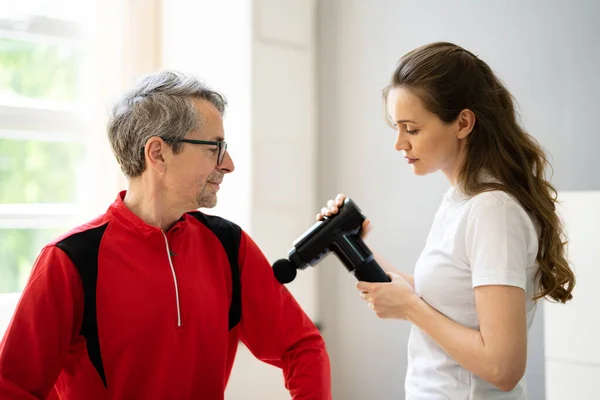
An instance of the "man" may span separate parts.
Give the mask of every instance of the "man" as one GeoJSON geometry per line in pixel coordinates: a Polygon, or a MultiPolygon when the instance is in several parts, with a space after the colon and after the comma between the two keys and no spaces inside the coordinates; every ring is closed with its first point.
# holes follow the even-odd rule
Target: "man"
{"type": "Polygon", "coordinates": [[[330,365],[322,337],[285,287],[276,282],[269,264],[252,239],[236,225],[224,219],[189,210],[216,206],[218,189],[225,175],[235,170],[225,141],[222,117],[226,104],[224,98],[193,78],[172,72],[161,72],[148,77],[114,107],[107,132],[114,153],[129,182],[128,190],[121,193],[105,214],[58,239],[41,250],[7,333],[0,345],[0,399],[46,399],[53,389],[61,399],[223,399],[239,340],[243,341],[258,359],[283,369],[285,384],[293,399],[330,399],[330,365]]]}

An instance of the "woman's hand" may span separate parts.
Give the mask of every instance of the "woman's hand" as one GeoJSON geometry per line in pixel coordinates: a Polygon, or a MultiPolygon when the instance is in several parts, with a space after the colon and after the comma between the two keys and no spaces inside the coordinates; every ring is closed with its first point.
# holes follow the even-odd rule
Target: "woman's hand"
{"type": "MultiPolygon", "coordinates": [[[[339,208],[343,205],[346,197],[344,194],[338,194],[335,199],[331,199],[327,201],[327,206],[322,208],[320,213],[315,216],[317,221],[321,220],[325,217],[329,217],[339,212],[339,208]]],[[[360,235],[363,240],[365,240],[372,228],[370,224],[370,220],[366,219],[362,224],[361,235],[360,235]]]]}
{"type": "Polygon", "coordinates": [[[392,281],[389,283],[380,283],[358,282],[356,286],[361,293],[361,299],[365,300],[378,317],[383,318],[394,318],[407,320],[411,311],[421,300],[414,290],[410,283],[405,280],[402,276],[394,273],[388,273],[392,281]]]}
{"type": "MultiPolygon", "coordinates": [[[[339,212],[339,209],[343,204],[346,197],[344,194],[338,194],[335,199],[331,199],[327,202],[327,206],[322,208],[320,213],[315,216],[317,221],[335,214],[339,212]]],[[[414,287],[414,279],[412,276],[402,272],[395,268],[375,251],[371,250],[373,253],[376,260],[386,273],[398,275],[412,287],[414,287]]],[[[373,228],[370,221],[371,220],[367,219],[363,222],[360,234],[361,239],[365,240],[373,228]]]]}

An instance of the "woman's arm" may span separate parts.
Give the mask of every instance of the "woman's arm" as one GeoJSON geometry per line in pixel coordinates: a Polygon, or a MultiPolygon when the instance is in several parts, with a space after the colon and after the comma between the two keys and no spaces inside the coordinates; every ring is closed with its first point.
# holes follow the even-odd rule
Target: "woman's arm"
{"type": "Polygon", "coordinates": [[[527,352],[527,327],[525,291],[517,287],[496,285],[475,287],[476,308],[479,319],[479,330],[469,329],[450,319],[433,308],[417,296],[408,308],[406,317],[430,337],[451,357],[468,370],[504,391],[511,391],[522,378],[525,371],[527,352]]]}
{"type": "Polygon", "coordinates": [[[377,262],[385,272],[389,274],[389,273],[396,274],[400,276],[414,289],[414,276],[404,273],[397,269],[390,263],[386,260],[378,253],[371,249],[373,253],[374,257],[377,262]]]}

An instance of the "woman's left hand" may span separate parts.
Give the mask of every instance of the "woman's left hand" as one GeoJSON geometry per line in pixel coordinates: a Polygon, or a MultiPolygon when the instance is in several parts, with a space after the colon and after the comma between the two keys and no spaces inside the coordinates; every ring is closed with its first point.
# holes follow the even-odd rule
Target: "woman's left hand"
{"type": "Polygon", "coordinates": [[[408,319],[409,310],[420,300],[414,290],[401,276],[392,273],[388,273],[392,281],[388,283],[384,283],[358,282],[356,286],[361,293],[361,298],[369,303],[370,308],[381,318],[387,318],[408,319]]]}

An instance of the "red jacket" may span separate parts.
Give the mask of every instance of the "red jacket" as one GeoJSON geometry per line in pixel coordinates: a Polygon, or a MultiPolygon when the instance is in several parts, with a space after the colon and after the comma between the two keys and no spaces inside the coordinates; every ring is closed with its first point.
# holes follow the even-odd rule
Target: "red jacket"
{"type": "Polygon", "coordinates": [[[146,224],[126,208],[122,200],[124,191],[104,215],[70,232],[44,248],[38,258],[4,338],[0,344],[0,399],[46,399],[54,388],[61,399],[223,399],[239,340],[243,341],[258,359],[283,369],[285,384],[294,399],[330,399],[330,366],[324,343],[318,331],[285,287],[277,282],[265,257],[247,234],[229,221],[195,212],[186,214],[167,232],[146,224]],[[234,244],[228,248],[224,240],[234,244]]]}

